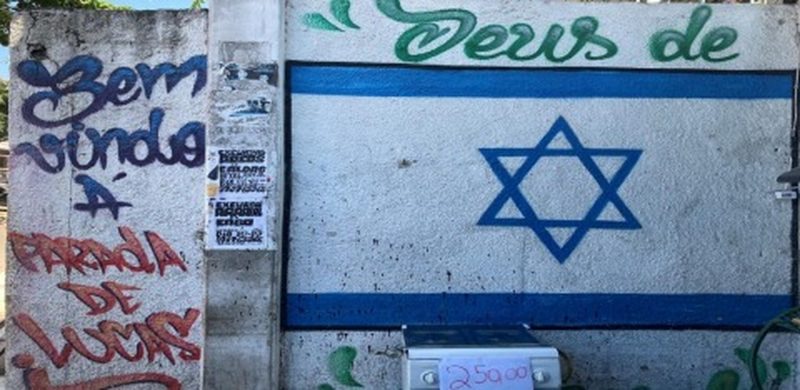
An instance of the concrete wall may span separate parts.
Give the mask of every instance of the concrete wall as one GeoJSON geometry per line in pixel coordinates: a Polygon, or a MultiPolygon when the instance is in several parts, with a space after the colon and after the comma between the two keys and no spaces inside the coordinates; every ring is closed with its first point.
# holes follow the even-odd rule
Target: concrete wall
{"type": "MultiPolygon", "coordinates": [[[[568,353],[567,382],[594,388],[704,389],[715,374],[731,368],[745,385],[748,377],[740,356],[762,323],[797,302],[796,209],[771,197],[775,176],[795,164],[795,88],[798,63],[796,7],[663,6],[466,1],[388,0],[348,2],[230,0],[212,4],[207,35],[204,13],[120,13],[44,12],[14,20],[11,110],[10,289],[10,385],[87,385],[178,380],[185,388],[344,388],[357,384],[376,389],[400,388],[400,324],[450,325],[530,323],[541,340],[568,353]],[[259,156],[266,176],[243,179],[258,191],[226,191],[220,173],[224,150],[259,156]],[[258,203],[254,230],[217,233],[222,202],[258,203]],[[172,161],[170,149],[181,149],[186,159],[172,161]],[[123,270],[93,264],[123,262],[123,270]],[[146,258],[156,267],[135,269],[146,258]],[[159,135],[151,134],[163,111],[159,135]],[[154,68],[170,74],[157,79],[154,68]]],[[[790,335],[770,337],[763,356],[769,364],[798,366],[798,345],[790,335]]],[[[795,374],[784,387],[800,386],[795,374]]]]}
{"type": "Polygon", "coordinates": [[[205,132],[208,98],[206,40],[207,20],[205,12],[77,12],[49,11],[18,15],[13,22],[10,115],[11,168],[9,210],[9,313],[7,365],[8,388],[103,388],[130,385],[165,388],[200,388],[202,384],[206,283],[203,251],[205,132]]]}
{"type": "Polygon", "coordinates": [[[280,190],[278,186],[283,177],[279,154],[282,150],[282,99],[281,60],[283,44],[282,1],[230,0],[210,4],[210,57],[213,93],[211,109],[212,123],[208,141],[210,150],[259,150],[265,153],[267,184],[263,196],[266,242],[257,250],[216,249],[207,251],[209,296],[208,349],[205,386],[210,389],[278,389],[279,318],[281,262],[275,250],[279,242],[280,190]],[[255,111],[248,102],[259,102],[255,111]]]}
{"type": "MultiPolygon", "coordinates": [[[[794,89],[798,64],[796,8],[790,7],[535,3],[527,1],[470,1],[382,0],[359,2],[292,1],[288,10],[287,86],[292,162],[288,249],[283,388],[346,387],[331,365],[345,351],[355,356],[351,376],[366,388],[400,388],[399,325],[531,324],[542,341],[566,351],[572,359],[570,383],[596,388],[704,389],[715,374],[729,367],[747,384],[747,370],[737,355],[753,341],[753,330],[797,301],[796,215],[791,203],[774,200],[775,178],[794,164],[794,89]]],[[[798,344],[772,338],[765,359],[797,365],[798,344]]],[[[800,386],[794,375],[787,388],[800,386]]]]}

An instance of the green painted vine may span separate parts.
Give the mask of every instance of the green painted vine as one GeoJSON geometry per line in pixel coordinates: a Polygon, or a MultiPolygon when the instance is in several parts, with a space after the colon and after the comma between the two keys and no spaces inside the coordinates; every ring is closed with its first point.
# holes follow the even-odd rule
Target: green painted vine
{"type": "MultiPolygon", "coordinates": [[[[750,361],[750,350],[746,348],[735,348],[734,353],[742,363],[741,371],[733,368],[725,368],[714,373],[709,380],[704,390],[753,390],[742,386],[742,377],[748,377],[747,371],[750,361]]],[[[781,360],[772,361],[769,366],[765,360],[758,358],[756,364],[759,378],[763,378],[761,384],[763,388],[774,390],[779,390],[784,383],[792,376],[792,371],[791,366],[787,361],[781,360]]],[[[580,384],[564,385],[561,390],[587,390],[587,388],[580,384]]],[[[639,385],[631,390],[651,390],[648,386],[639,385]]]]}
{"type": "MultiPolygon", "coordinates": [[[[355,379],[353,373],[354,362],[357,356],[357,350],[351,346],[342,346],[333,351],[328,357],[327,366],[330,374],[337,384],[352,388],[363,388],[364,386],[355,379]]],[[[335,387],[328,383],[318,385],[317,390],[335,390],[335,387]]]]}
{"type": "Polygon", "coordinates": [[[350,16],[350,9],[351,5],[350,0],[330,0],[329,6],[330,8],[330,13],[333,18],[341,27],[335,23],[330,21],[327,17],[322,14],[317,12],[307,13],[303,16],[303,23],[310,28],[326,31],[331,31],[344,32],[343,27],[354,29],[361,29],[358,25],[354,23],[350,16]]]}

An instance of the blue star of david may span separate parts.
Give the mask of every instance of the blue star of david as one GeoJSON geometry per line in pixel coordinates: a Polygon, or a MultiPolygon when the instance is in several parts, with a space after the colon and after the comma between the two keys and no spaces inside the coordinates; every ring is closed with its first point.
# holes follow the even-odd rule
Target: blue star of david
{"type": "Polygon", "coordinates": [[[587,148],[583,146],[571,127],[563,117],[559,117],[547,133],[534,148],[483,148],[479,150],[503,186],[502,190],[481,217],[477,225],[484,226],[513,226],[530,228],[556,259],[563,264],[577,247],[590,229],[604,229],[633,230],[642,228],[640,223],[618,195],[618,190],[630,173],[642,154],[642,150],[630,149],[605,149],[587,148]],[[542,157],[560,157],[577,158],[601,188],[600,194],[582,220],[540,219],[518,186],[542,157]],[[610,178],[606,177],[595,161],[596,157],[624,157],[624,162],[610,178]],[[553,237],[548,228],[575,228],[572,234],[561,246],[553,237]],[[502,157],[525,157],[522,164],[513,174],[500,162],[502,157]],[[508,201],[512,201],[522,216],[514,218],[499,217],[502,208],[508,201]],[[622,217],[622,220],[599,220],[600,215],[607,206],[614,207],[622,217]],[[566,148],[550,148],[550,144],[559,134],[563,135],[570,147],[566,148]]]}

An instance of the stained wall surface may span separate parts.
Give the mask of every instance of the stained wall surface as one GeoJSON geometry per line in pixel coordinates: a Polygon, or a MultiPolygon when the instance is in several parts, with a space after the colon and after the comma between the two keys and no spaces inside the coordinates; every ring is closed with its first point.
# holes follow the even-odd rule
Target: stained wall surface
{"type": "MultiPolygon", "coordinates": [[[[774,200],[775,176],[795,164],[795,89],[798,64],[797,13],[794,7],[665,6],[421,0],[333,1],[272,1],[238,0],[212,5],[210,39],[203,12],[116,13],[50,12],[18,17],[14,22],[11,109],[11,181],[9,255],[9,386],[37,385],[181,384],[187,388],[276,388],[332,388],[400,388],[400,324],[464,326],[529,323],[541,341],[569,354],[567,382],[593,388],[701,389],[727,368],[747,383],[742,357],[759,325],[797,302],[796,215],[791,202],[774,200]],[[208,249],[207,222],[211,149],[264,150],[271,182],[265,194],[265,249],[233,250],[208,249]],[[285,163],[288,182],[280,183],[285,163]]],[[[763,355],[770,367],[797,367],[798,344],[788,335],[769,339],[763,355]]],[[[800,387],[794,374],[783,386],[800,387]]]]}
{"type": "MultiPolygon", "coordinates": [[[[459,326],[529,323],[542,341],[564,350],[573,358],[570,383],[595,388],[704,388],[715,374],[730,366],[747,383],[747,372],[736,351],[751,345],[754,329],[797,302],[796,218],[791,203],[774,199],[775,177],[793,165],[794,103],[798,62],[796,9],[792,7],[534,3],[526,1],[468,1],[381,0],[366,2],[291,2],[287,14],[287,81],[291,184],[289,208],[283,381],[286,388],[347,385],[328,363],[355,356],[351,377],[368,388],[400,388],[399,329],[402,324],[459,326]]],[[[786,340],[765,355],[769,361],[797,362],[797,344],[786,340]]]]}
{"type": "MultiPolygon", "coordinates": [[[[210,152],[229,150],[254,150],[262,153],[267,161],[264,180],[267,184],[264,199],[264,223],[269,250],[246,250],[234,247],[207,250],[209,299],[208,304],[208,343],[205,384],[206,389],[277,389],[280,331],[279,322],[281,263],[275,250],[280,230],[277,218],[281,209],[279,184],[283,175],[279,164],[282,148],[282,81],[282,1],[246,0],[228,0],[210,4],[209,56],[212,92],[211,119],[208,141],[210,152]]],[[[210,165],[206,168],[212,172],[215,167],[210,165]]]]}
{"type": "Polygon", "coordinates": [[[206,282],[203,250],[205,129],[208,102],[206,38],[207,20],[205,12],[69,12],[51,11],[17,15],[12,26],[12,61],[10,106],[11,176],[9,234],[7,387],[16,389],[57,387],[96,388],[136,385],[147,388],[200,388],[202,384],[206,282]]]}

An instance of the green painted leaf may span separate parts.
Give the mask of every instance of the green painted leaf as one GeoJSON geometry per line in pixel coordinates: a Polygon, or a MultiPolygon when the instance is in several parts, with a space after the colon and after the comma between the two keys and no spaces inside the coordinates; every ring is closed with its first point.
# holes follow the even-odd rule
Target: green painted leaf
{"type": "Polygon", "coordinates": [[[326,19],[324,16],[318,13],[308,13],[303,16],[303,23],[307,26],[316,29],[330,31],[337,31],[342,32],[343,30],[339,28],[326,19]]]}
{"type": "MultiPolygon", "coordinates": [[[[767,382],[768,378],[767,365],[765,361],[761,358],[757,356],[756,368],[758,377],[760,382],[762,386],[767,382]]],[[[750,368],[750,356],[751,350],[746,348],[736,348],[735,353],[740,360],[746,365],[748,372],[750,368]]]]}
{"type": "Polygon", "coordinates": [[[331,5],[331,11],[334,17],[345,26],[355,29],[360,29],[360,27],[353,22],[349,14],[350,10],[351,4],[349,0],[331,0],[330,7],[331,5]]]}
{"type": "Polygon", "coordinates": [[[740,381],[740,377],[738,373],[731,369],[727,369],[718,372],[714,374],[707,385],[706,390],[738,390],[738,386],[740,381]]]}
{"type": "Polygon", "coordinates": [[[357,353],[356,349],[350,346],[344,346],[338,348],[329,356],[328,365],[330,371],[338,383],[351,387],[364,387],[352,377],[352,371],[357,353]]]}
{"type": "Polygon", "coordinates": [[[791,376],[791,367],[789,363],[785,361],[775,361],[771,364],[776,374],[776,381],[782,382],[787,379],[791,376]]]}
{"type": "Polygon", "coordinates": [[[325,383],[327,384],[322,384],[317,387],[317,390],[335,390],[335,388],[329,384],[325,383]]]}

